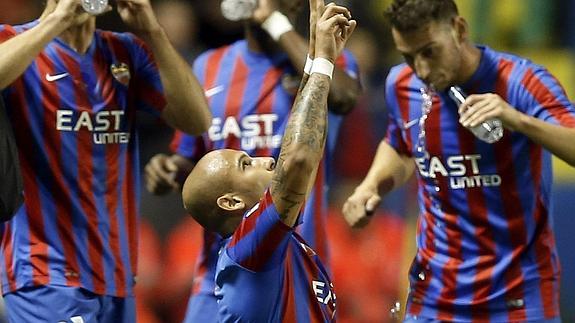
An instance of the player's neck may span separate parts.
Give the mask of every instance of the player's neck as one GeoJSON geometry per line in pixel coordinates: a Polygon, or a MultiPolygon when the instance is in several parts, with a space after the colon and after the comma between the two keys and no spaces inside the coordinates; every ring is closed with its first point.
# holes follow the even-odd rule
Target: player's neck
{"type": "Polygon", "coordinates": [[[480,62],[482,54],[481,50],[476,47],[473,43],[470,42],[465,44],[462,50],[462,60],[463,58],[462,67],[462,71],[458,74],[461,75],[461,79],[456,83],[461,84],[466,82],[472,77],[479,67],[480,62]]]}
{"type": "Polygon", "coordinates": [[[253,52],[258,53],[272,54],[278,51],[279,49],[276,43],[271,39],[267,33],[257,26],[251,25],[247,25],[244,27],[244,31],[246,42],[247,40],[248,49],[253,52]]]}
{"type": "Polygon", "coordinates": [[[95,26],[95,20],[90,18],[86,23],[79,25],[73,26],[68,29],[61,34],[60,38],[78,53],[83,54],[87,51],[92,41],[94,36],[95,26]]]}

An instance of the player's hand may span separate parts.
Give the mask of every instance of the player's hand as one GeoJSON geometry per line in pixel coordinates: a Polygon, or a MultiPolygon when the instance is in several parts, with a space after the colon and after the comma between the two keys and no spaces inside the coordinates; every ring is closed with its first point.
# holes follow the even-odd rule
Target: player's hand
{"type": "Polygon", "coordinates": [[[272,13],[278,9],[278,7],[277,0],[259,0],[258,7],[254,12],[252,18],[252,20],[256,23],[261,25],[272,13]]]}
{"type": "Polygon", "coordinates": [[[473,128],[490,119],[496,118],[500,120],[506,128],[513,130],[517,129],[517,124],[520,120],[518,111],[512,107],[498,95],[493,93],[487,93],[485,94],[474,94],[469,96],[459,108],[460,122],[463,126],[473,128]]]}
{"type": "MultiPolygon", "coordinates": [[[[357,25],[356,21],[352,19],[350,11],[347,8],[330,3],[325,8],[324,12],[317,21],[315,47],[315,57],[320,57],[325,58],[333,62],[339,57],[352,33],[357,25]]],[[[321,8],[321,5],[317,3],[317,8],[321,8]]],[[[323,2],[323,0],[318,1],[323,2]]]]}
{"type": "MultiPolygon", "coordinates": [[[[89,19],[91,15],[86,12],[82,7],[80,0],[62,0],[57,3],[55,8],[52,12],[51,15],[58,17],[59,21],[70,26],[77,25],[81,24],[85,22],[89,19]]],[[[107,11],[108,11],[112,8],[110,6],[107,11]]]]}
{"type": "Polygon", "coordinates": [[[347,223],[354,228],[361,228],[367,225],[376,209],[381,201],[381,198],[376,189],[366,188],[359,186],[343,205],[342,212],[347,223]]]}
{"type": "Polygon", "coordinates": [[[144,176],[145,180],[146,188],[149,192],[158,195],[162,195],[172,191],[176,191],[180,189],[182,184],[179,180],[181,178],[185,178],[185,176],[179,176],[184,172],[186,176],[191,170],[192,164],[183,157],[176,155],[168,156],[164,154],[157,154],[149,161],[145,168],[145,172],[144,176]]]}
{"type": "Polygon", "coordinates": [[[125,24],[135,33],[139,35],[146,34],[150,34],[161,30],[161,27],[153,10],[149,0],[116,0],[118,13],[125,24]]]}

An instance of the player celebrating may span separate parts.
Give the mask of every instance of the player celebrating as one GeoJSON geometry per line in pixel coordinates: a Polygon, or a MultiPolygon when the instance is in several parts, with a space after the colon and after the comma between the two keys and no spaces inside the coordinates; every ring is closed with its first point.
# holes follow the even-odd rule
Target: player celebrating
{"type": "MultiPolygon", "coordinates": [[[[178,189],[179,185],[174,179],[174,173],[188,174],[194,163],[208,151],[225,148],[240,149],[253,156],[278,156],[282,135],[285,131],[289,114],[304,66],[308,45],[306,40],[294,31],[291,23],[302,6],[302,1],[274,0],[260,0],[258,8],[251,19],[244,21],[245,39],[228,46],[209,51],[201,55],[194,63],[194,71],[206,91],[214,118],[209,131],[202,138],[177,134],[172,145],[176,153],[170,157],[160,154],[154,157],[146,167],[147,186],[150,191],[160,193],[173,189],[178,189]]],[[[338,59],[329,97],[329,121],[328,142],[317,179],[304,209],[303,224],[297,230],[326,262],[327,256],[327,240],[324,225],[327,215],[327,185],[331,169],[330,165],[343,115],[353,108],[359,92],[358,71],[355,60],[349,52],[345,51],[338,59]]],[[[208,322],[214,319],[216,304],[214,293],[214,276],[220,238],[211,233],[205,233],[203,239],[204,244],[194,279],[193,293],[186,316],[186,322],[208,322]]]]}
{"type": "Polygon", "coordinates": [[[216,277],[216,291],[219,322],[330,322],[335,320],[336,298],[329,277],[317,255],[293,229],[298,223],[298,217],[312,186],[322,158],[327,134],[327,101],[334,62],[356,25],[346,8],[330,4],[324,9],[322,0],[310,0],[312,21],[311,26],[316,26],[314,16],[324,14],[317,20],[316,35],[310,35],[310,57],[314,57],[310,76],[304,76],[301,92],[297,96],[282,142],[280,154],[276,166],[274,160],[268,157],[253,158],[241,151],[225,149],[210,152],[199,161],[187,179],[182,193],[185,207],[204,228],[227,238],[219,256],[216,277]]]}
{"type": "Polygon", "coordinates": [[[83,11],[79,0],[48,0],[40,19],[24,25],[0,27],[0,84],[17,140],[24,181],[25,206],[4,226],[1,250],[2,268],[1,280],[9,320],[15,322],[135,322],[133,291],[136,272],[138,206],[137,195],[139,168],[135,114],[140,109],[160,116],[171,125],[188,132],[198,134],[206,130],[211,118],[203,92],[187,65],[177,54],[158,23],[148,0],[116,0],[117,10],[122,20],[138,35],[113,33],[95,29],[95,17],[83,11]]]}

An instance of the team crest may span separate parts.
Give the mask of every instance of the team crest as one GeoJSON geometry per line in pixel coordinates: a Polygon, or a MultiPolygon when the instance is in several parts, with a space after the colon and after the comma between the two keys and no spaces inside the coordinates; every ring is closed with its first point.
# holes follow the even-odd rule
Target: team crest
{"type": "Polygon", "coordinates": [[[128,86],[131,77],[130,72],[128,65],[124,63],[120,63],[119,65],[113,64],[112,64],[110,68],[113,76],[117,81],[126,86],[128,86]]]}
{"type": "Polygon", "coordinates": [[[284,74],[282,78],[282,86],[286,92],[293,96],[295,96],[296,95],[300,85],[301,79],[298,75],[284,74]]]}

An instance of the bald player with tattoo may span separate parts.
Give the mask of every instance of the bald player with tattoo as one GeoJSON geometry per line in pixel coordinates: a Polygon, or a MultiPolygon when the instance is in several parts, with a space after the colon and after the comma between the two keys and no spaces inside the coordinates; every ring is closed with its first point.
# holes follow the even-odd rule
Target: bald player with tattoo
{"type": "Polygon", "coordinates": [[[288,322],[331,321],[335,319],[336,298],[329,276],[316,254],[294,230],[299,223],[301,209],[313,184],[324,150],[327,127],[327,102],[334,62],[357,25],[346,8],[331,4],[324,7],[323,0],[310,0],[310,17],[311,27],[309,56],[314,58],[310,74],[304,76],[282,142],[281,149],[277,162],[267,157],[253,158],[241,151],[226,149],[211,151],[200,160],[187,178],[182,192],[184,205],[197,222],[207,230],[215,232],[224,237],[219,255],[215,281],[216,285],[215,295],[218,299],[218,321],[288,322]]]}

